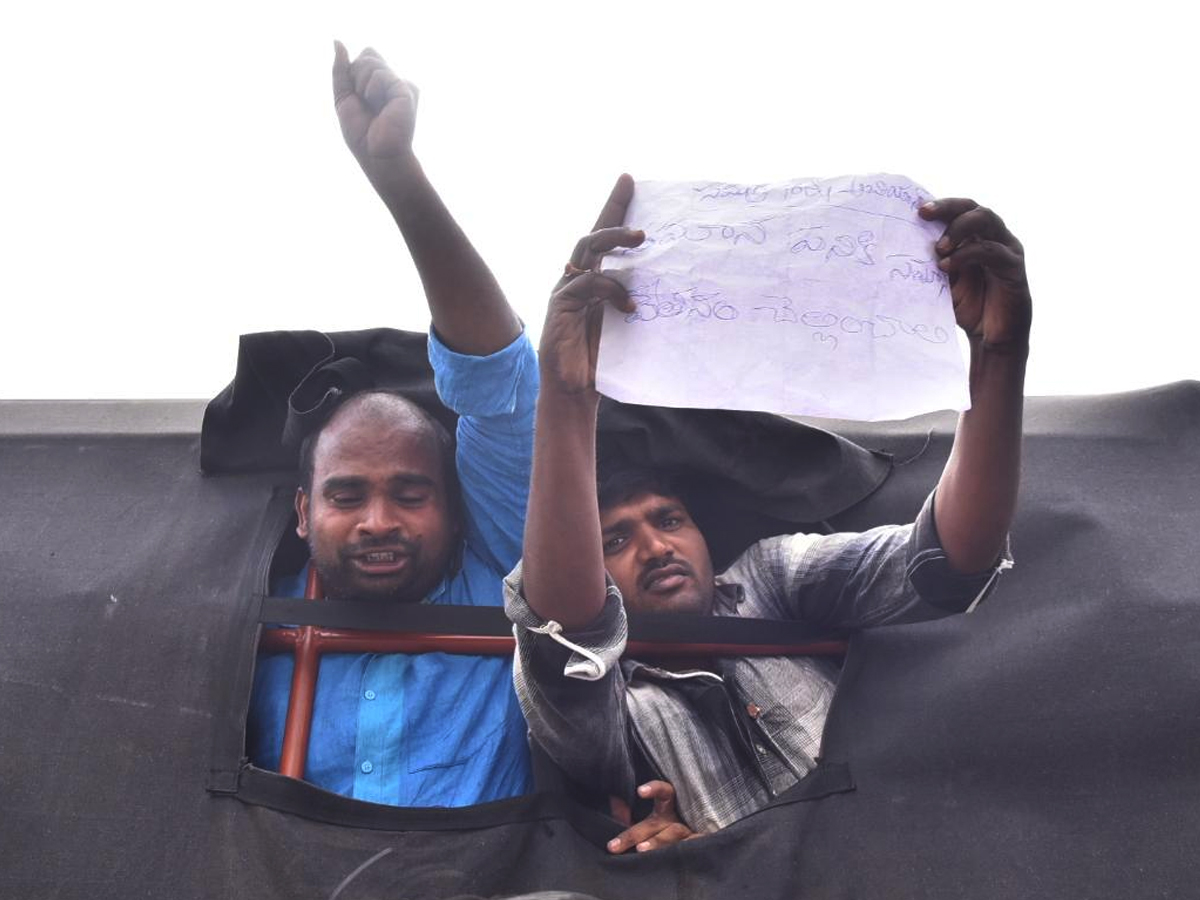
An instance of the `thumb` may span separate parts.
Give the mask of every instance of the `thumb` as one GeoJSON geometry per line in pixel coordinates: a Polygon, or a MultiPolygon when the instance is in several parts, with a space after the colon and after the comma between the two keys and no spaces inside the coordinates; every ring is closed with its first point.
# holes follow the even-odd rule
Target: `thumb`
{"type": "Polygon", "coordinates": [[[353,79],[350,72],[350,61],[347,49],[341,42],[334,39],[334,58],[332,70],[333,89],[335,105],[347,96],[354,93],[353,79]]]}

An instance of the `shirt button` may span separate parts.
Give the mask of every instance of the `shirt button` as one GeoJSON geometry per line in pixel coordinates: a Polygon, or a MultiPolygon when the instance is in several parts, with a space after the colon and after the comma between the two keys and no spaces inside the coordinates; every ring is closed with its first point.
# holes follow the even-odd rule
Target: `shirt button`
{"type": "Polygon", "coordinates": [[[761,708],[752,702],[747,704],[746,709],[748,715],[753,719],[757,719],[761,712],[761,708]]]}
{"type": "Polygon", "coordinates": [[[364,696],[366,700],[374,700],[376,697],[376,693],[372,690],[369,689],[364,692],[364,696]]]}
{"type": "Polygon", "coordinates": [[[364,761],[361,765],[361,771],[366,774],[370,774],[373,770],[373,764],[369,761],[364,761]]]}

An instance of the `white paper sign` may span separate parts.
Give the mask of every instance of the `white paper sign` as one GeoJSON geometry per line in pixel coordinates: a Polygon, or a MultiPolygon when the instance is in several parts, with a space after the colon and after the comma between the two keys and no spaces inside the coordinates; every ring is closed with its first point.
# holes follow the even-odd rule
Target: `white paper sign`
{"type": "Polygon", "coordinates": [[[780,413],[876,421],[969,406],[966,370],[958,343],[947,277],[937,268],[933,245],[945,226],[920,220],[916,210],[932,196],[906,177],[876,174],[755,185],[691,182],[638,182],[625,225],[647,232],[643,246],[606,255],[601,269],[624,284],[638,305],[632,315],[606,310],[598,360],[597,388],[620,401],[664,406],[762,410],[780,413]]]}

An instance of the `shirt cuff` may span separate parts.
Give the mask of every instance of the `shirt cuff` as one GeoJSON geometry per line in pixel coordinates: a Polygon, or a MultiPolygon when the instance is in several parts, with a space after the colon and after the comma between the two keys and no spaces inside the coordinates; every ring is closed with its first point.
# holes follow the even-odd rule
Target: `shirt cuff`
{"type": "Polygon", "coordinates": [[[924,602],[948,612],[971,611],[990,594],[1000,573],[1014,566],[1007,535],[1003,550],[995,563],[983,572],[962,575],[951,567],[937,532],[934,515],[934,493],[930,493],[916,519],[910,544],[907,577],[924,602]]]}
{"type": "Polygon", "coordinates": [[[524,392],[536,391],[537,365],[533,348],[524,330],[507,347],[485,356],[476,356],[459,353],[447,347],[431,328],[428,343],[428,356],[434,372],[435,388],[443,403],[459,415],[478,417],[512,415],[520,404],[524,392]]]}
{"type": "Polygon", "coordinates": [[[585,629],[565,633],[557,621],[543,619],[530,608],[523,594],[522,561],[517,565],[504,581],[505,612],[514,626],[514,635],[519,644],[533,643],[535,649],[550,653],[559,648],[569,653],[563,667],[564,677],[588,681],[600,680],[617,664],[625,648],[628,632],[627,619],[619,590],[606,573],[607,587],[605,603],[600,613],[585,629]]]}

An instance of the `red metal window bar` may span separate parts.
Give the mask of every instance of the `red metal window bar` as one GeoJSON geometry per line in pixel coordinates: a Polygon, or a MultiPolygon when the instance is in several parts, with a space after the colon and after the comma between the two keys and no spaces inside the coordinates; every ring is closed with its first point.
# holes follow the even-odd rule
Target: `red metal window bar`
{"type": "MultiPolygon", "coordinates": [[[[512,655],[516,641],[510,636],[490,636],[334,629],[315,626],[265,628],[260,639],[260,649],[265,652],[293,652],[295,659],[281,754],[280,774],[302,780],[309,746],[314,699],[321,654],[328,652],[412,653],[439,652],[478,655],[512,655]]],[[[821,656],[838,656],[845,654],[846,642],[838,640],[817,641],[804,644],[784,644],[672,643],[630,640],[625,653],[640,657],[755,656],[802,655],[821,656]]],[[[309,600],[323,600],[324,592],[315,566],[310,565],[304,597],[309,600]]]]}

